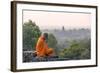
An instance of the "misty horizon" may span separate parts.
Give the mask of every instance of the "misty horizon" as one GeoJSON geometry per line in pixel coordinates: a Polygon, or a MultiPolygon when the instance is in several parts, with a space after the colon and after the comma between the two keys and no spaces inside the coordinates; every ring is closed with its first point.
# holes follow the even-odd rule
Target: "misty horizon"
{"type": "Polygon", "coordinates": [[[36,11],[24,11],[23,14],[23,23],[28,22],[30,20],[32,20],[32,22],[35,22],[38,27],[39,25],[39,27],[41,30],[46,29],[52,29],[50,30],[55,29],[60,29],[61,30],[63,26],[64,26],[64,27],[66,30],[71,29],[78,29],[82,28],[87,29],[91,29],[91,14],[76,13],[69,13],[65,12],[67,13],[55,12],[50,12],[36,11]]]}
{"type": "MultiPolygon", "coordinates": [[[[87,30],[91,30],[91,28],[64,28],[65,31],[72,30],[83,30],[81,29],[85,30],[83,29],[87,30]]],[[[47,28],[49,29],[43,28],[45,29],[41,28],[39,29],[42,30],[63,30],[62,27],[60,28],[47,28]]]]}

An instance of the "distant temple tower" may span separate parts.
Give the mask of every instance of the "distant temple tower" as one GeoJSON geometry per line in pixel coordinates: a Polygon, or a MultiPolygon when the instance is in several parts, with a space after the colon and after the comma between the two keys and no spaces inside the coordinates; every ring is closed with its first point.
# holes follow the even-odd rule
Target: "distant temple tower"
{"type": "Polygon", "coordinates": [[[62,25],[62,30],[65,31],[65,27],[63,26],[62,25]]]}

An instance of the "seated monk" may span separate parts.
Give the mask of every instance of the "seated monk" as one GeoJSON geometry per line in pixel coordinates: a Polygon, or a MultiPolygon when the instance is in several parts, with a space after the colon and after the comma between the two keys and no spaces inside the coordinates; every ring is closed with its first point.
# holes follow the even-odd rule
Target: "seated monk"
{"type": "Polygon", "coordinates": [[[36,53],[37,57],[41,57],[52,56],[54,55],[54,50],[51,48],[49,48],[47,43],[46,42],[48,38],[48,34],[46,33],[44,33],[44,34],[40,36],[37,42],[36,47],[36,53]]]}

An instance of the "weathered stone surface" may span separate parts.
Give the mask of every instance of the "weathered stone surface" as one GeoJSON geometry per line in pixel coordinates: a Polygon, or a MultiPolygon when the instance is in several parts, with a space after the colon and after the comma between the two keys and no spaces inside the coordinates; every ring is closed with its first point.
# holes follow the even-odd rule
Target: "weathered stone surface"
{"type": "Polygon", "coordinates": [[[60,58],[57,56],[47,57],[41,58],[37,58],[36,55],[35,55],[31,52],[25,53],[24,51],[23,56],[23,62],[39,62],[52,61],[59,61],[70,60],[67,58],[60,58]]]}

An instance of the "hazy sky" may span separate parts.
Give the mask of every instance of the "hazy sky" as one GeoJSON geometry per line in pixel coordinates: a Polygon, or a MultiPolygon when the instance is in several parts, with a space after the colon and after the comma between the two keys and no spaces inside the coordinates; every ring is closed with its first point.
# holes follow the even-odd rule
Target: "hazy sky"
{"type": "Polygon", "coordinates": [[[69,13],[65,12],[67,13],[59,12],[51,12],[37,11],[23,11],[23,22],[26,22],[30,19],[37,24],[40,28],[41,29],[62,29],[63,25],[67,31],[67,29],[72,29],[74,28],[76,29],[83,28],[90,28],[91,21],[90,23],[91,19],[91,14],[77,13],[69,13]]]}

